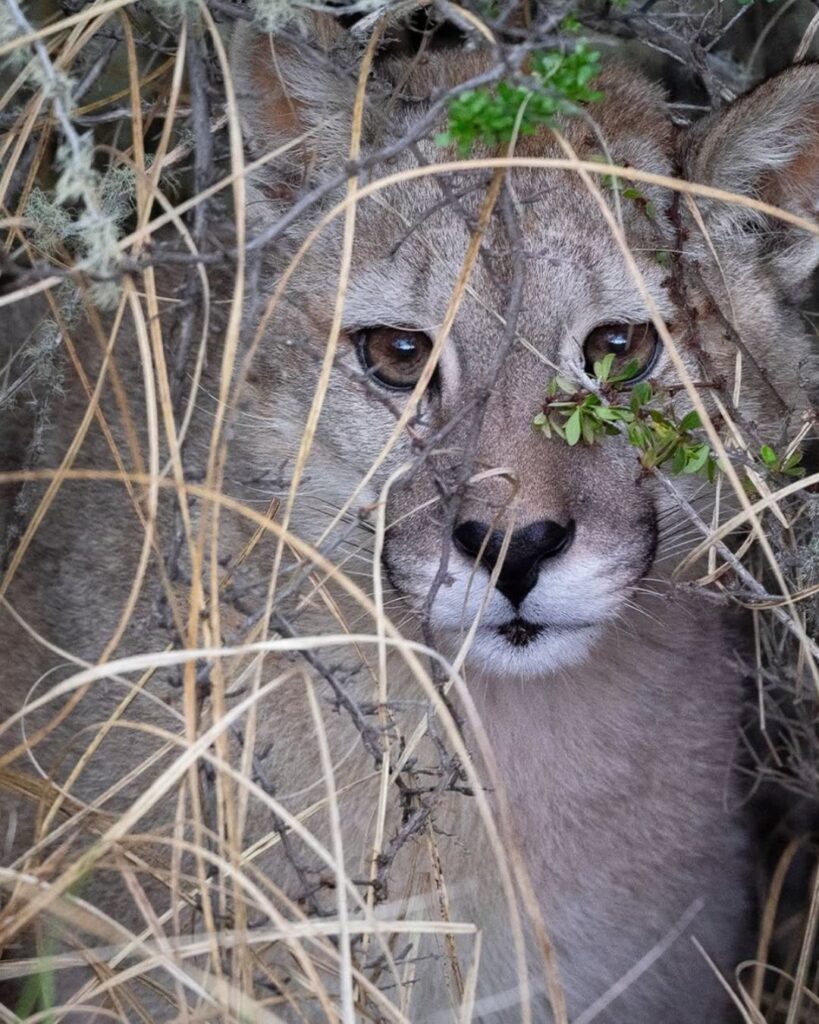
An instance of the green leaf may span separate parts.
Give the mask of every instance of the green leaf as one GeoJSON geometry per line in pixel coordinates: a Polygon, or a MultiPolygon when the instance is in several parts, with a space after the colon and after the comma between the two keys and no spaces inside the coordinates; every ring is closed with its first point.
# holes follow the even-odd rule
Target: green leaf
{"type": "Polygon", "coordinates": [[[697,429],[701,427],[701,419],[698,412],[696,410],[692,410],[684,416],[680,424],[681,431],[689,431],[697,429]]]}
{"type": "Polygon", "coordinates": [[[693,474],[699,472],[706,464],[711,453],[708,443],[704,443],[687,449],[685,464],[683,471],[687,474],[693,474]]]}
{"type": "Polygon", "coordinates": [[[565,440],[571,446],[575,446],[580,439],[581,433],[581,418],[580,409],[576,409],[565,423],[565,440]]]}
{"type": "Polygon", "coordinates": [[[610,378],[609,383],[621,383],[626,382],[636,376],[640,369],[640,363],[636,360],[631,360],[620,372],[610,378]]]}
{"type": "Polygon", "coordinates": [[[603,384],[609,379],[610,372],[616,357],[615,353],[609,353],[600,360],[594,362],[593,367],[594,377],[603,384]]]}
{"type": "Polygon", "coordinates": [[[595,414],[600,420],[608,422],[629,422],[633,420],[634,414],[631,410],[620,406],[601,406],[595,410],[595,414]]]}
{"type": "Polygon", "coordinates": [[[649,446],[650,440],[647,429],[643,424],[635,423],[630,424],[627,430],[627,437],[632,445],[641,449],[645,449],[649,446]]]}
{"type": "Polygon", "coordinates": [[[633,411],[635,412],[652,400],[652,389],[649,381],[641,381],[636,384],[632,390],[630,403],[633,411]]]}
{"type": "Polygon", "coordinates": [[[572,12],[564,17],[560,25],[561,30],[565,32],[579,32],[582,26],[580,22],[576,16],[572,12]]]}
{"type": "Polygon", "coordinates": [[[591,445],[595,442],[600,426],[599,421],[588,415],[584,416],[581,412],[581,419],[580,417],[582,438],[587,445],[591,445]]]}
{"type": "Polygon", "coordinates": [[[679,474],[685,471],[687,462],[686,451],[681,447],[675,451],[672,461],[671,467],[673,474],[679,474]]]}
{"type": "Polygon", "coordinates": [[[774,450],[769,445],[763,445],[760,449],[760,457],[767,466],[773,466],[777,463],[778,458],[774,450]]]}

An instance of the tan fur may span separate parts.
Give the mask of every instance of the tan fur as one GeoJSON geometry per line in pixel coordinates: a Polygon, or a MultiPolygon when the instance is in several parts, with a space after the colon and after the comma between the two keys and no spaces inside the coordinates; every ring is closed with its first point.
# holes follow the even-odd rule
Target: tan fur
{"type": "MultiPolygon", "coordinates": [[[[526,258],[517,340],[490,381],[484,376],[499,348],[514,261],[503,219],[494,218],[440,363],[441,384],[352,509],[376,508],[387,480],[418,457],[418,446],[450,424],[416,471],[399,477],[387,492],[385,562],[389,610],[411,640],[424,641],[419,616],[440,561],[441,490],[470,456],[483,480],[464,489],[459,516],[514,527],[545,518],[578,523],[573,547],[542,570],[531,607],[555,627],[537,656],[504,649],[492,627],[504,614],[498,592],[488,596],[483,628],[463,669],[468,691],[488,733],[511,820],[502,842],[520,851],[556,953],[572,1019],[605,995],[691,912],[688,931],[594,1018],[609,1024],[713,1024],[725,1018],[721,991],[689,934],[725,969],[745,952],[751,927],[749,843],[733,764],[739,739],[741,640],[724,608],[668,581],[664,548],[681,516],[623,439],[575,449],[534,435],[530,424],[554,370],[577,374],[583,337],[600,322],[646,320],[645,307],[592,197],[571,173],[522,170],[510,174],[526,258]],[[475,396],[483,417],[459,416],[475,396]],[[595,628],[581,635],[572,625],[591,617],[595,628]],[[656,523],[665,515],[656,553],[656,523]]],[[[314,543],[381,450],[403,398],[363,381],[351,339],[365,325],[392,324],[434,332],[442,321],[483,192],[466,192],[455,210],[430,176],[361,202],[339,352],[292,521],[297,536],[314,543]]],[[[736,354],[718,311],[736,310],[737,329],[748,351],[742,395],[745,412],[771,438],[785,415],[758,366],[791,409],[804,405],[798,369],[808,350],[796,309],[782,301],[783,281],[795,296],[817,258],[798,233],[772,228],[772,245],[714,204],[702,204],[722,260],[717,269],[688,214],[664,190],[644,186],[659,215],[652,221],[634,203],[622,202],[623,225],[638,264],[696,379],[716,381],[730,394],[736,354]],[[683,244],[688,253],[670,273],[652,255],[683,244]]],[[[800,100],[784,103],[775,83],[740,103],[741,127],[732,112],[681,135],[673,128],[658,90],[630,71],[609,67],[599,83],[606,98],[590,111],[615,160],[662,174],[680,173],[752,192],[784,171],[783,188],[801,195],[817,130],[786,136],[819,101],[816,70],[794,70],[785,77],[800,100]]],[[[107,646],[133,579],[143,533],[130,498],[119,484],[65,483],[8,595],[11,607],[49,642],[93,663],[107,646]]],[[[338,220],[324,231],[298,270],[262,345],[231,421],[225,491],[263,511],[275,495],[284,500],[329,330],[338,278],[341,226],[338,220]]],[[[252,231],[272,223],[306,173],[312,182],[337,171],[346,157],[356,50],[347,38],[317,47],[339,65],[337,75],[296,46],[277,47],[278,67],[264,74],[269,42],[241,29],[231,52],[249,148],[262,153],[303,128],[316,131],[310,150],[265,170],[251,185],[248,209],[252,231]]],[[[509,911],[474,797],[449,792],[435,807],[428,834],[404,847],[393,869],[385,917],[429,918],[439,913],[428,844],[433,837],[441,853],[453,920],[475,922],[483,938],[476,1018],[494,1024],[521,1019],[509,911]]],[[[297,673],[259,703],[255,776],[293,814],[303,813],[325,794],[304,681],[297,673]]],[[[331,708],[331,691],[314,672],[339,789],[347,875],[361,880],[369,871],[379,775],[346,711],[331,708]]],[[[424,111],[430,88],[476,73],[484,58],[440,55],[411,70],[399,63],[376,69],[365,124],[365,152],[399,138],[424,111]]],[[[6,608],[0,608],[5,664],[0,709],[5,717],[75,669],[50,670],[66,661],[25,634],[6,608]]],[[[444,657],[453,657],[486,593],[488,575],[454,550],[432,612],[432,638],[444,657]]],[[[123,679],[95,682],[77,709],[35,753],[38,765],[59,781],[127,690],[123,679]]],[[[155,559],[116,657],[178,645],[166,604],[174,598],[184,612],[190,562],[183,547],[176,576],[164,598],[155,559]]],[[[233,569],[221,624],[225,643],[240,642],[263,601],[275,543],[263,539],[248,563],[233,569]]],[[[91,802],[159,746],[126,725],[111,731],[71,792],[91,802]]],[[[417,1022],[452,1021],[453,985],[440,940],[422,939],[407,1014],[417,1022]]],[[[159,671],[125,714],[181,735],[182,694],[175,671],[159,671]]],[[[144,924],[111,859],[81,887],[81,897],[132,930],[144,924]]],[[[316,655],[344,673],[349,694],[362,705],[378,699],[376,649],[339,645],[316,655]]],[[[192,479],[204,468],[219,371],[219,320],[184,461],[192,479]]],[[[422,692],[394,653],[388,659],[392,732],[409,736],[423,719],[422,692]]],[[[172,761],[168,754],[109,801],[68,856],[111,822],[172,761]]],[[[114,354],[144,440],[141,378],[131,326],[125,324],[114,354]]],[[[278,845],[252,862],[281,908],[300,886],[278,845]]],[[[339,626],[315,594],[305,608],[294,594],[279,610],[307,637],[338,632],[339,626]]],[[[259,278],[268,293],[312,220],[340,197],[335,192],[277,243],[259,278]]],[[[86,403],[82,389],[71,382],[44,464],[56,467],[86,403]]],[[[2,811],[17,814],[9,863],[32,841],[32,802],[3,793],[2,811]]],[[[253,533],[254,525],[223,511],[219,549],[229,564],[253,533]]],[[[373,177],[447,156],[426,140],[367,173],[373,177]]],[[[542,960],[532,940],[528,952],[536,1022],[549,1021],[542,960]]],[[[160,500],[157,547],[164,552],[180,529],[171,489],[160,500]]],[[[109,448],[95,424],[78,463],[98,470],[115,466],[109,448]]],[[[118,850],[169,871],[168,847],[126,838],[118,850]]],[[[373,633],[373,624],[336,585],[328,589],[351,631],[373,633]]],[[[109,386],[102,405],[127,465],[133,466],[121,413],[109,386]]],[[[560,126],[582,156],[598,151],[597,134],[580,119],[560,126]]],[[[274,830],[274,815],[255,798],[243,845],[274,830]]],[[[347,568],[370,574],[371,534],[359,528],[347,568]]],[[[438,748],[429,738],[415,751],[415,779],[427,786],[438,748]]],[[[293,992],[301,985],[282,945],[264,953],[293,992]]],[[[517,146],[522,155],[560,155],[545,130],[517,146]]],[[[247,680],[232,693],[246,660],[224,662],[230,706],[247,693],[247,680]]],[[[268,657],[260,681],[306,664],[295,655],[268,657]]],[[[176,813],[174,797],[136,826],[163,829],[176,813]]],[[[329,819],[323,806],[306,819],[316,836],[329,843],[329,819]]],[[[92,379],[101,359],[96,341],[77,337],[92,379]]],[[[297,861],[328,874],[314,853],[293,839],[297,861]]],[[[388,812],[387,841],[402,824],[397,798],[388,812]]],[[[160,914],[169,904],[163,887],[147,884],[160,914]]],[[[655,372],[659,383],[676,383],[667,357],[655,372]]],[[[287,556],[280,581],[285,588],[299,567],[287,556]]],[[[41,710],[25,721],[28,736],[49,716],[41,710]]],[[[465,972],[472,941],[455,942],[465,972]]],[[[316,898],[335,913],[335,895],[324,889],[316,898]]],[[[448,182],[455,193],[474,180],[461,174],[448,182]]],[[[20,728],[0,738],[0,750],[20,740],[20,728]]],[[[167,274],[161,290],[171,296],[178,281],[167,274]]],[[[37,767],[23,758],[15,767],[36,776],[37,767]]],[[[466,744],[477,758],[474,733],[467,727],[466,744]]],[[[160,1001],[155,1019],[175,1018],[160,1001]]],[[[308,999],[307,1018],[324,1019],[308,999]]]]}

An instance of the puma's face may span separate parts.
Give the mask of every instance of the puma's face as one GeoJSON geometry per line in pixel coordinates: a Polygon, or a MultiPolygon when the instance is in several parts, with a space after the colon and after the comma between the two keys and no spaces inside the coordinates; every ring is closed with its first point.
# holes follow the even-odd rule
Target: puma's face
{"type": "MultiPolygon", "coordinates": [[[[556,372],[582,385],[594,360],[612,350],[620,366],[633,356],[656,382],[672,376],[637,289],[631,284],[617,247],[606,239],[594,201],[556,176],[518,176],[515,183],[523,237],[519,260],[509,258],[510,242],[500,218],[493,224],[433,376],[410,427],[388,463],[399,474],[388,488],[383,563],[390,581],[420,613],[428,609],[430,625],[441,652],[453,658],[477,620],[468,655],[470,665],[492,674],[541,675],[583,658],[605,624],[624,612],[630,589],[651,567],[657,540],[657,510],[651,484],[628,443],[612,437],[603,444],[569,446],[559,438],[548,440],[531,425],[556,372]],[[516,271],[521,282],[515,341],[506,341],[504,321],[516,271]]],[[[431,188],[399,217],[364,216],[360,228],[384,248],[368,245],[370,260],[351,275],[341,358],[352,373],[369,369],[370,383],[345,387],[346,427],[350,443],[344,459],[359,458],[358,431],[374,432],[383,444],[395,420],[382,405],[386,399],[399,411],[426,361],[436,331],[444,319],[468,238],[462,215],[448,208],[431,217],[390,256],[401,236],[403,220],[420,220],[437,198],[431,188]]],[[[675,319],[661,267],[648,256],[641,265],[666,319],[675,319]]],[[[653,227],[647,223],[641,248],[648,249],[653,227]]],[[[477,211],[472,204],[463,211],[470,220],[477,211]]]]}
{"type": "MultiPolygon", "coordinates": [[[[328,503],[341,508],[368,472],[369,483],[352,504],[354,509],[386,503],[382,566],[392,586],[430,627],[437,645],[452,660],[468,642],[467,664],[485,674],[522,677],[547,674],[584,659],[607,628],[632,629],[634,588],[650,572],[676,522],[669,493],[641,468],[635,449],[621,436],[574,446],[538,434],[531,423],[555,374],[587,386],[593,362],[612,352],[618,367],[636,361],[640,378],[669,389],[678,412],[690,408],[671,361],[650,322],[646,301],[595,198],[573,172],[526,168],[508,174],[430,381],[404,427],[395,433],[446,319],[492,172],[475,171],[401,182],[360,201],[338,346],[307,473],[328,503]]],[[[603,186],[648,290],[671,331],[692,379],[731,392],[736,352],[719,305],[726,286],[743,290],[743,302],[731,295],[738,327],[749,348],[764,354],[772,337],[801,334],[782,306],[773,275],[755,281],[753,290],[742,280],[747,262],[722,260],[717,273],[708,246],[692,241],[692,220],[670,192],[645,184],[638,200],[616,197],[603,186]]],[[[325,352],[337,296],[343,228],[339,217],[322,232],[302,261],[271,328],[249,395],[260,430],[245,442],[258,463],[298,446],[325,352]]],[[[655,89],[631,73],[610,71],[599,82],[606,98],[593,112],[615,162],[670,176],[683,146],[655,89]]],[[[372,172],[372,179],[455,157],[423,140],[372,172]]],[[[377,111],[372,114],[371,148],[382,146],[419,116],[417,105],[394,103],[387,136],[377,111]]],[[[583,159],[600,152],[599,140],[583,121],[562,126],[570,143],[583,159]]],[[[746,365],[747,408],[763,423],[778,414],[746,365]]],[[[320,536],[326,522],[305,499],[293,522],[309,540],[320,536]]],[[[517,146],[519,156],[561,156],[561,151],[546,132],[517,146]]],[[[310,124],[308,99],[294,70],[291,104],[310,124]]],[[[329,152],[319,145],[310,154],[310,167],[318,176],[334,167],[329,152]]],[[[328,91],[314,123],[332,124],[335,139],[345,114],[333,123],[328,91]]],[[[796,361],[773,371],[793,396],[796,361]]],[[[691,497],[704,486],[699,478],[683,478],[678,488],[691,497]]],[[[757,232],[745,239],[746,259],[756,258],[757,232]]],[[[423,92],[423,82],[410,81],[409,93],[423,92]]],[[[251,71],[249,88],[260,91],[251,71]]]]}
{"type": "MultiPolygon", "coordinates": [[[[453,659],[477,619],[468,665],[491,674],[542,675],[583,658],[606,625],[625,611],[631,589],[651,567],[657,543],[657,509],[652,484],[627,441],[612,437],[602,444],[570,446],[534,431],[532,421],[556,372],[582,386],[594,361],[613,351],[618,366],[637,358],[643,377],[670,382],[674,376],[616,244],[607,237],[596,202],[561,173],[514,175],[522,243],[516,258],[501,215],[494,217],[431,381],[365,496],[353,507],[386,499],[386,526],[382,562],[388,581],[429,624],[440,652],[453,659]],[[516,274],[520,282],[516,337],[509,343],[504,324],[516,274]]],[[[484,189],[464,199],[458,210],[443,204],[435,182],[424,182],[382,203],[362,201],[336,359],[309,468],[310,483],[340,508],[386,444],[428,360],[435,336],[445,318],[484,189]],[[420,226],[407,236],[407,223],[420,226]]],[[[294,282],[295,305],[312,313],[304,323],[305,342],[267,349],[271,375],[258,392],[274,419],[282,417],[282,401],[293,406],[281,431],[300,438],[336,298],[338,235],[334,235],[294,282]]],[[[664,270],[651,255],[659,246],[668,247],[656,222],[633,216],[632,239],[639,238],[640,265],[666,320],[676,319],[664,270]]],[[[305,530],[305,509],[295,519],[305,530]]]]}

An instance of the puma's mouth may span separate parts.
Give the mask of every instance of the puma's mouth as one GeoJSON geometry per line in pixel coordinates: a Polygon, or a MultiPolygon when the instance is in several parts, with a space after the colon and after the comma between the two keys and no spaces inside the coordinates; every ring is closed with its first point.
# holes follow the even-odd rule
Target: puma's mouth
{"type": "Polygon", "coordinates": [[[523,649],[535,644],[539,640],[567,638],[582,632],[593,629],[598,623],[583,621],[571,624],[557,624],[533,622],[520,616],[516,617],[494,628],[496,634],[512,647],[519,649],[523,649]]]}
{"type": "MultiPolygon", "coordinates": [[[[481,624],[472,634],[465,660],[471,672],[494,677],[528,679],[541,678],[567,666],[580,663],[587,657],[602,628],[603,621],[594,622],[582,621],[557,623],[548,620],[536,621],[517,615],[505,621],[481,624]]],[[[448,657],[463,656],[464,631],[445,627],[437,629],[441,653],[448,657]]]]}
{"type": "Polygon", "coordinates": [[[525,647],[538,637],[543,630],[543,626],[519,617],[517,617],[498,627],[498,633],[514,647],[525,647]]]}

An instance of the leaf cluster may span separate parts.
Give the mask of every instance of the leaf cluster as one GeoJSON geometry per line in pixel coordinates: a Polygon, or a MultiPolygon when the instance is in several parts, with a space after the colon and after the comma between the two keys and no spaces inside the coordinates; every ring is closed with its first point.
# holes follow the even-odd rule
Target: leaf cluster
{"type": "Polygon", "coordinates": [[[600,71],[600,54],[579,42],[569,54],[557,50],[536,53],[532,56],[530,73],[520,85],[501,80],[494,88],[486,87],[464,91],[450,101],[448,109],[448,129],[435,139],[439,145],[456,144],[461,155],[466,156],[476,142],[480,141],[490,147],[512,139],[516,131],[523,136],[533,134],[541,124],[550,124],[557,114],[577,114],[578,104],[597,101],[603,94],[591,88],[591,83],[600,71]]]}
{"type": "Polygon", "coordinates": [[[770,445],[762,445],[759,454],[760,459],[770,472],[796,478],[802,478],[807,470],[801,465],[803,453],[797,449],[781,456],[770,445]]]}
{"type": "Polygon", "coordinates": [[[640,451],[640,463],[647,469],[666,467],[674,474],[703,474],[710,482],[715,479],[718,465],[709,443],[698,434],[701,424],[698,413],[692,410],[679,419],[671,409],[659,409],[656,404],[665,394],[656,391],[648,380],[636,383],[626,395],[620,389],[637,374],[637,363],[631,363],[616,374],[612,374],[614,355],[610,354],[594,364],[594,375],[600,384],[599,391],[578,390],[558,375],[549,383],[543,409],[533,418],[533,426],[547,437],[558,436],[571,446],[581,443],[591,445],[610,435],[625,434],[631,444],[640,451]]]}

